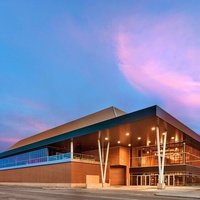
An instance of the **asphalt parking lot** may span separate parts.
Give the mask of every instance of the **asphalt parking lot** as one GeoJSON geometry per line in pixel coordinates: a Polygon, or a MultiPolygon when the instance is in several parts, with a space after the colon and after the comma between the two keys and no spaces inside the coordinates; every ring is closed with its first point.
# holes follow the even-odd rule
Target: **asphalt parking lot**
{"type": "MultiPolygon", "coordinates": [[[[155,196],[155,191],[151,191],[121,190],[116,190],[108,189],[110,190],[90,189],[67,189],[61,188],[63,189],[53,188],[34,188],[28,187],[8,186],[0,186],[0,200],[81,200],[94,200],[92,199],[99,200],[131,200],[154,199],[159,200],[168,199],[179,200],[184,198],[171,197],[159,196],[155,196]]],[[[191,198],[185,198],[186,199],[193,199],[191,198]]]]}

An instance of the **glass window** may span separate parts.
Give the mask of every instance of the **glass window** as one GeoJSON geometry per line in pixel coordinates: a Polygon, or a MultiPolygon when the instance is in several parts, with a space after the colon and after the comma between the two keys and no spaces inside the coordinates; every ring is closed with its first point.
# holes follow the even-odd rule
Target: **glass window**
{"type": "Polygon", "coordinates": [[[48,151],[48,149],[46,148],[42,149],[41,149],[25,153],[13,156],[6,158],[0,159],[0,168],[12,167],[13,166],[24,165],[47,161],[48,151]]]}

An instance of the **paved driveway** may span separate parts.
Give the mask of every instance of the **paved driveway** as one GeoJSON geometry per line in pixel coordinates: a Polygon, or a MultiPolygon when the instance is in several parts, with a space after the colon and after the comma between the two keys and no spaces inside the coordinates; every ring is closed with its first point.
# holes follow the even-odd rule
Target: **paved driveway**
{"type": "Polygon", "coordinates": [[[109,190],[87,189],[55,189],[47,188],[49,189],[41,188],[20,187],[14,186],[0,186],[0,200],[138,200],[147,199],[149,200],[154,199],[159,200],[168,199],[179,200],[183,198],[168,197],[160,196],[155,196],[155,191],[144,191],[116,190],[109,190]]]}

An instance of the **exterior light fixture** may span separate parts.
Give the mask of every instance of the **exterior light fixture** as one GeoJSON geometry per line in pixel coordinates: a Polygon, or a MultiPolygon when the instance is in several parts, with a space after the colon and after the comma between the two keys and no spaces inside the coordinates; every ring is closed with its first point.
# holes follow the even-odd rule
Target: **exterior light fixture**
{"type": "Polygon", "coordinates": [[[107,137],[105,137],[105,139],[107,142],[109,138],[107,137]]]}
{"type": "Polygon", "coordinates": [[[128,132],[127,131],[126,136],[129,136],[131,134],[128,132]]]}
{"type": "Polygon", "coordinates": [[[152,142],[149,140],[148,143],[149,144],[152,142]]]}
{"type": "Polygon", "coordinates": [[[174,138],[176,137],[171,137],[172,140],[176,139],[174,138]]]}
{"type": "Polygon", "coordinates": [[[152,127],[151,130],[154,131],[156,130],[156,127],[152,127]]]}
{"type": "Polygon", "coordinates": [[[162,134],[163,136],[166,135],[167,132],[163,132],[162,134]]]}
{"type": "Polygon", "coordinates": [[[120,144],[120,141],[117,141],[118,144],[120,144]]]}
{"type": "Polygon", "coordinates": [[[179,149],[176,147],[175,150],[176,151],[179,149]]]}
{"type": "Polygon", "coordinates": [[[129,147],[131,147],[131,144],[128,144],[129,147]]]}
{"type": "Polygon", "coordinates": [[[139,140],[141,140],[141,137],[136,138],[139,140]]]}

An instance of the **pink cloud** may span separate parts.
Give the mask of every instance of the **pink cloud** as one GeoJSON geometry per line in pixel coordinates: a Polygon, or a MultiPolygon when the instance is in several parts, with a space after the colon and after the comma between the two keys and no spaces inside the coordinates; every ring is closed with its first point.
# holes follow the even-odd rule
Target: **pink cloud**
{"type": "Polygon", "coordinates": [[[7,137],[0,137],[0,143],[4,143],[13,144],[17,142],[18,140],[19,142],[19,138],[7,137]]]}
{"type": "Polygon", "coordinates": [[[2,133],[2,136],[0,138],[0,152],[4,150],[8,149],[8,147],[13,145],[19,141],[21,139],[13,137],[9,137],[5,135],[5,137],[2,133]]]}
{"type": "Polygon", "coordinates": [[[30,132],[33,133],[37,133],[48,129],[49,127],[50,129],[50,125],[41,120],[38,119],[33,117],[27,116],[17,116],[9,120],[3,123],[5,124],[9,127],[10,127],[14,130],[15,130],[22,135],[30,132]]]}
{"type": "Polygon", "coordinates": [[[50,128],[51,126],[48,124],[38,119],[30,117],[26,117],[18,116],[4,122],[5,123],[3,124],[10,128],[8,129],[10,130],[1,130],[0,133],[0,151],[1,151],[8,148],[17,142],[22,139],[46,130],[50,128]],[[18,138],[15,137],[17,134],[18,138]]]}
{"type": "Polygon", "coordinates": [[[162,100],[168,108],[185,108],[190,111],[186,115],[199,117],[200,105],[200,45],[198,47],[199,39],[198,32],[190,23],[191,19],[178,15],[165,18],[160,21],[151,21],[153,22],[139,20],[138,22],[133,19],[120,26],[119,30],[116,36],[116,48],[119,68],[128,81],[133,87],[146,94],[156,96],[162,100]]]}
{"type": "Polygon", "coordinates": [[[21,104],[23,105],[21,106],[25,106],[31,109],[35,109],[42,110],[47,107],[46,106],[46,105],[36,102],[30,99],[24,98],[18,98],[17,101],[21,104]]]}
{"type": "Polygon", "coordinates": [[[29,128],[29,129],[31,128],[36,131],[38,132],[46,130],[50,127],[49,124],[46,123],[37,119],[31,118],[30,117],[27,121],[26,119],[27,125],[29,128]]]}

